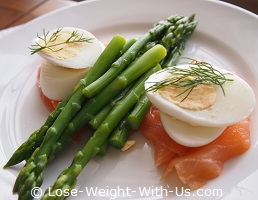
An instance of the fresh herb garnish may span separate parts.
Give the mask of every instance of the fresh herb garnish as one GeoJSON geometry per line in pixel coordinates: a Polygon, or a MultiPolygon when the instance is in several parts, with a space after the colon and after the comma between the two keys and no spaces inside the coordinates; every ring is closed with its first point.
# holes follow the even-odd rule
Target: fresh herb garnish
{"type": "Polygon", "coordinates": [[[179,66],[174,66],[163,69],[173,75],[159,82],[147,82],[149,83],[153,83],[155,84],[145,90],[147,92],[151,91],[155,92],[160,89],[169,86],[183,88],[185,89],[175,97],[177,97],[181,95],[186,93],[186,95],[182,100],[181,102],[185,100],[187,98],[194,88],[201,84],[218,85],[219,85],[224,95],[226,94],[222,85],[226,82],[229,81],[233,81],[233,79],[229,79],[224,75],[229,75],[229,73],[224,74],[222,73],[218,70],[212,67],[212,65],[206,62],[194,60],[192,59],[190,60],[194,61],[193,64],[189,64],[189,69],[183,68],[179,66]]]}
{"type": "Polygon", "coordinates": [[[93,38],[86,38],[83,36],[83,32],[82,34],[79,34],[77,30],[72,32],[71,34],[66,40],[59,43],[52,43],[55,41],[62,35],[61,30],[62,32],[62,28],[59,28],[51,34],[48,38],[48,36],[50,32],[46,32],[44,28],[43,31],[43,36],[39,36],[39,34],[37,34],[37,38],[38,37],[40,42],[35,42],[35,44],[32,44],[29,48],[31,51],[31,55],[36,53],[44,49],[48,49],[51,51],[55,52],[59,51],[63,49],[62,47],[56,50],[52,48],[58,46],[65,44],[75,43],[80,42],[86,42],[90,43],[93,38]]]}

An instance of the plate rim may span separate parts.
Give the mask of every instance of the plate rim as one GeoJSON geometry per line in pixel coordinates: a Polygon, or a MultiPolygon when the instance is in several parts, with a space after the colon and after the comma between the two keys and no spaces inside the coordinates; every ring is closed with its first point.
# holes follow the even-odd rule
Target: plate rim
{"type": "MultiPolygon", "coordinates": [[[[58,9],[57,11],[53,11],[47,14],[29,22],[24,25],[21,29],[25,29],[31,26],[39,21],[44,18],[49,18],[47,17],[52,16],[56,14],[57,13],[62,13],[66,12],[66,11],[71,9],[72,7],[76,7],[86,4],[86,5],[93,2],[100,2],[104,0],[91,0],[87,1],[78,3],[80,5],[71,5],[64,8],[58,9]]],[[[223,5],[227,5],[227,7],[232,7],[232,5],[234,9],[245,13],[249,16],[254,17],[254,19],[258,21],[258,16],[251,12],[244,9],[228,3],[227,2],[223,2],[214,0],[210,0],[210,2],[213,2],[218,3],[223,5]]],[[[10,34],[14,34],[20,31],[18,29],[14,32],[10,34]]],[[[1,38],[3,39],[0,39],[0,44],[1,42],[1,41],[5,38],[1,38]]],[[[115,1],[113,0],[105,0],[108,1],[115,1]]],[[[189,1],[189,2],[191,1],[187,0],[185,1],[189,1]]],[[[198,1],[202,1],[204,0],[200,0],[198,1]]],[[[124,0],[126,1],[128,0],[124,0]]],[[[11,37],[10,35],[9,37],[11,37]]]]}

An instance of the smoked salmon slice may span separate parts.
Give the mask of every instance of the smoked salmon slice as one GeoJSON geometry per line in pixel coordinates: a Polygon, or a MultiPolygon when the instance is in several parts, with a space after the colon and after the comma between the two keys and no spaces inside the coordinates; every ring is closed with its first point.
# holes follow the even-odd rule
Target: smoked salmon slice
{"type": "Polygon", "coordinates": [[[142,122],[139,128],[139,129],[145,138],[154,145],[155,151],[155,165],[158,166],[170,163],[171,159],[178,155],[184,155],[185,153],[189,148],[181,145],[172,140],[166,132],[161,122],[160,116],[159,114],[159,110],[153,105],[142,122]]]}
{"type": "Polygon", "coordinates": [[[155,151],[155,159],[156,165],[165,164],[166,168],[162,178],[167,177],[172,170],[175,169],[179,178],[183,183],[188,184],[191,189],[197,189],[208,183],[208,181],[217,177],[222,173],[224,162],[247,151],[250,147],[250,139],[249,118],[228,127],[225,130],[218,138],[209,144],[201,147],[185,147],[174,142],[166,133],[161,122],[158,109],[154,106],[152,106],[149,112],[143,121],[140,130],[144,137],[154,145],[155,151]],[[168,152],[164,151],[168,150],[168,152]]]}

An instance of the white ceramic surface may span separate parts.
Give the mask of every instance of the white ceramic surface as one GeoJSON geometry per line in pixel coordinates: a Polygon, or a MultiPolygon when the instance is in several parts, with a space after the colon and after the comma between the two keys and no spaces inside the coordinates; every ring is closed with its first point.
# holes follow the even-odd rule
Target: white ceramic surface
{"type": "MultiPolygon", "coordinates": [[[[71,26],[85,29],[90,31],[102,40],[108,40],[115,34],[120,34],[126,37],[137,37],[143,34],[155,23],[173,14],[189,15],[195,12],[198,26],[187,45],[183,55],[190,57],[201,58],[220,67],[234,71],[245,79],[255,91],[257,100],[258,76],[258,19],[256,15],[232,5],[218,1],[201,0],[100,0],[83,2],[70,7],[45,15],[30,22],[9,34],[0,41],[0,161],[0,200],[17,199],[17,195],[12,195],[12,189],[15,179],[23,164],[3,170],[3,166],[15,150],[27,137],[43,123],[48,114],[47,110],[40,100],[36,84],[36,75],[40,60],[37,55],[31,56],[28,47],[37,32],[41,33],[43,29],[50,30],[58,27],[71,26]]],[[[226,163],[223,172],[220,177],[209,182],[202,190],[189,193],[181,191],[182,184],[174,177],[169,180],[160,181],[161,170],[155,169],[152,150],[139,133],[134,133],[131,137],[137,141],[136,146],[124,153],[113,149],[103,158],[97,158],[88,164],[80,176],[77,185],[78,195],[69,199],[81,200],[92,199],[181,199],[185,200],[202,199],[221,199],[226,200],[255,199],[258,195],[257,185],[258,175],[258,149],[257,144],[258,126],[257,105],[251,117],[251,134],[252,146],[248,152],[226,163]],[[86,187],[98,191],[102,189],[103,193],[87,195],[86,187]],[[143,188],[150,189],[154,193],[141,194],[143,188]]],[[[44,190],[54,181],[61,170],[69,164],[75,153],[81,146],[73,144],[65,148],[47,168],[45,175],[45,179],[42,189],[44,190]]]]}

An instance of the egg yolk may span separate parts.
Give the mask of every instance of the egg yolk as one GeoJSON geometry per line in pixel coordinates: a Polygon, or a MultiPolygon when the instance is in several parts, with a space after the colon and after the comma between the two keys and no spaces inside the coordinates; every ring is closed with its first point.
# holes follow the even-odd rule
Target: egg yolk
{"type": "Polygon", "coordinates": [[[59,35],[55,40],[51,41],[50,41],[48,45],[51,46],[51,50],[47,48],[42,50],[43,53],[54,58],[65,60],[73,57],[77,56],[83,47],[83,44],[79,42],[69,43],[59,44],[64,42],[71,37],[71,34],[66,33],[62,33],[62,35],[59,35]],[[57,44],[59,45],[56,45],[57,44]]]}
{"type": "MultiPolygon", "coordinates": [[[[187,90],[187,87],[180,87],[173,85],[166,86],[159,89],[158,92],[163,98],[171,102],[184,109],[197,111],[198,110],[203,110],[207,109],[213,105],[216,99],[216,92],[214,86],[207,84],[200,84],[196,86],[191,90],[187,90]]],[[[189,81],[192,78],[188,77],[189,81]]]]}

